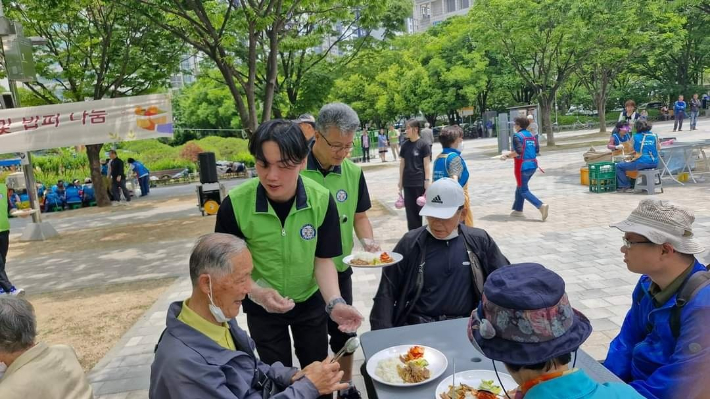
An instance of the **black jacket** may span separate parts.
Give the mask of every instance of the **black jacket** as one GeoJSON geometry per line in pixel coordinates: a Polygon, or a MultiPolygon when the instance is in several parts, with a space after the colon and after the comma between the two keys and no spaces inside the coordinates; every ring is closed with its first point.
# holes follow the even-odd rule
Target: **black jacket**
{"type": "MultiPolygon", "coordinates": [[[[405,234],[395,247],[394,251],[403,255],[403,260],[397,265],[384,268],[371,313],[370,320],[372,330],[402,326],[406,324],[406,319],[414,306],[421,290],[425,265],[424,261],[423,247],[428,234],[425,225],[405,234]]],[[[473,265],[478,263],[480,267],[479,280],[482,274],[483,280],[496,269],[511,264],[508,260],[500,251],[496,243],[484,230],[459,224],[459,234],[463,236],[473,265]]],[[[477,290],[480,298],[483,282],[477,280],[474,273],[473,289],[477,290]]]]}
{"type": "Polygon", "coordinates": [[[111,173],[111,178],[115,181],[118,176],[122,176],[120,177],[125,180],[125,176],[124,163],[121,159],[117,157],[111,161],[110,167],[111,173]]]}

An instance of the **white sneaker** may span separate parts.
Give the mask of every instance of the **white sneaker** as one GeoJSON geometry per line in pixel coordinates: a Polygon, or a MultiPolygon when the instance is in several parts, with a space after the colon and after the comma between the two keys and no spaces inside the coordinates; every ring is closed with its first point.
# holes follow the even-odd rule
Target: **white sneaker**
{"type": "Polygon", "coordinates": [[[111,203],[112,207],[113,205],[114,207],[119,205],[120,203],[117,201],[112,201],[111,203]]]}
{"type": "Polygon", "coordinates": [[[548,217],[549,209],[549,205],[545,204],[543,204],[539,209],[541,213],[543,223],[548,217]]]}
{"type": "Polygon", "coordinates": [[[511,217],[524,217],[524,213],[521,211],[517,211],[513,210],[510,214],[511,217]]]}
{"type": "Polygon", "coordinates": [[[24,289],[20,288],[15,288],[17,287],[12,286],[11,291],[7,294],[15,296],[23,297],[25,293],[24,289]]]}

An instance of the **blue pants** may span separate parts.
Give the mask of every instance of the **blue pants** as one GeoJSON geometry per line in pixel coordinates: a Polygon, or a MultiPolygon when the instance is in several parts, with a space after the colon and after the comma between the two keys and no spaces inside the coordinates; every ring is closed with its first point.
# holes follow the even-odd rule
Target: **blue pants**
{"type": "Polygon", "coordinates": [[[148,195],[150,190],[149,185],[149,174],[145,176],[139,178],[139,183],[141,191],[141,196],[145,196],[148,195]]]}
{"type": "Polygon", "coordinates": [[[690,114],[690,127],[691,129],[695,129],[696,127],[699,111],[691,111],[690,114]]]}
{"type": "Polygon", "coordinates": [[[526,200],[531,203],[534,207],[539,209],[542,203],[537,197],[530,192],[528,185],[529,181],[536,171],[536,168],[531,170],[521,172],[521,185],[516,189],[515,196],[515,200],[513,206],[513,210],[518,211],[523,211],[524,200],[526,200]]]}
{"type": "Polygon", "coordinates": [[[649,169],[653,169],[657,167],[657,163],[650,163],[644,162],[635,161],[631,162],[623,162],[616,164],[616,169],[617,189],[624,188],[630,188],[630,183],[628,178],[626,175],[626,171],[631,171],[649,169]]]}

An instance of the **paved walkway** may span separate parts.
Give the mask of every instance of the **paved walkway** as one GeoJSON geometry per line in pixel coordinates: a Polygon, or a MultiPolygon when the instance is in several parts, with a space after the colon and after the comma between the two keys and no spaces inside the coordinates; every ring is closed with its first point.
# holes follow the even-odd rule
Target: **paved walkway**
{"type": "MultiPolygon", "coordinates": [[[[579,183],[579,168],[583,166],[582,149],[546,152],[544,148],[539,163],[546,173],[538,173],[531,181],[531,190],[543,201],[550,204],[550,218],[541,224],[538,211],[526,205],[525,219],[513,219],[509,217],[515,186],[511,161],[503,162],[482,155],[495,145],[495,139],[466,141],[465,157],[471,173],[470,193],[476,226],[484,229],[494,238],[511,262],[540,262],[564,277],[572,303],[592,320],[594,332],[583,348],[597,359],[604,359],[609,341],[616,335],[631,302],[631,291],[639,277],[626,270],[620,251],[622,233],[608,227],[609,223],[624,219],[644,196],[629,194],[592,194],[579,183]]],[[[106,255],[115,268],[131,267],[118,273],[104,264],[87,264],[76,272],[94,283],[107,275],[113,281],[129,278],[141,279],[171,275],[181,277],[126,334],[89,375],[98,398],[146,398],[153,347],[164,327],[165,315],[169,303],[189,296],[191,287],[187,278],[187,259],[193,239],[154,243],[149,242],[131,246],[124,251],[106,255]]],[[[371,195],[379,211],[372,218],[376,236],[386,249],[391,249],[406,230],[404,210],[395,210],[397,163],[389,162],[379,167],[367,167],[366,174],[371,195]]],[[[696,234],[701,241],[710,242],[710,203],[707,199],[710,183],[679,185],[665,179],[665,193],[654,197],[675,201],[696,211],[696,234]]],[[[152,206],[146,210],[132,208],[118,210],[124,217],[99,214],[93,224],[113,223],[135,213],[146,221],[176,219],[188,221],[195,217],[194,205],[152,206]]],[[[356,269],[354,276],[355,305],[367,318],[359,332],[370,331],[368,317],[380,277],[380,269],[356,269]]],[[[67,268],[47,272],[40,259],[29,258],[12,263],[22,273],[15,278],[23,286],[50,287],[56,276],[41,274],[65,272],[67,268]]],[[[669,133],[672,126],[664,123],[653,130],[662,136],[674,135],[682,141],[709,137],[710,128],[702,128],[696,132],[669,133]]],[[[61,229],[76,226],[77,220],[55,223],[61,229]]],[[[710,262],[709,253],[700,254],[701,261],[710,262]]],[[[244,316],[236,318],[242,327],[246,326],[244,316]]],[[[361,365],[363,352],[357,351],[356,359],[361,365]]],[[[362,388],[362,382],[359,376],[354,381],[362,388]]]]}

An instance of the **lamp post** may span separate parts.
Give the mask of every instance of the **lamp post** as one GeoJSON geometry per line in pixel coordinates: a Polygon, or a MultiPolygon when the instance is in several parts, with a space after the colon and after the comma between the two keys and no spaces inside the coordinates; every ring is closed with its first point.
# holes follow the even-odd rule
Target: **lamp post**
{"type": "MultiPolygon", "coordinates": [[[[13,43],[7,43],[6,38],[14,34],[15,45],[20,47],[20,59],[23,64],[21,69],[18,73],[24,76],[25,66],[30,70],[29,77],[24,77],[34,81],[34,64],[31,55],[31,46],[46,44],[47,39],[39,37],[23,38],[21,25],[10,21],[5,17],[1,1],[0,3],[0,20],[2,20],[2,25],[13,29],[8,29],[0,34],[0,40],[2,43],[2,54],[3,64],[8,75],[8,82],[13,98],[14,106],[17,108],[21,107],[20,97],[17,87],[17,76],[13,74],[8,66],[8,61],[6,57],[6,44],[10,47],[13,43]],[[22,46],[28,47],[26,43],[22,43],[23,39],[29,39],[29,54],[22,53],[22,46]]],[[[59,235],[49,222],[42,222],[41,217],[41,210],[38,199],[37,190],[31,159],[31,153],[28,151],[21,154],[23,170],[25,177],[26,186],[30,202],[31,208],[35,211],[32,215],[32,222],[26,226],[20,239],[22,241],[40,241],[59,235]]]]}

